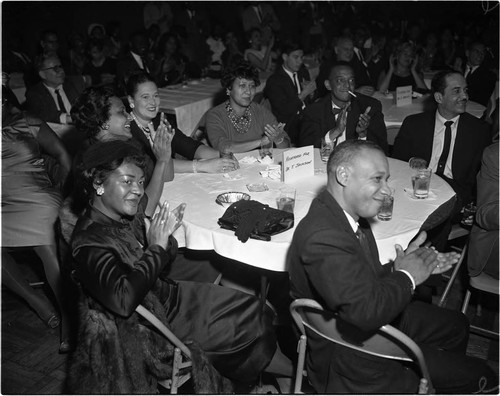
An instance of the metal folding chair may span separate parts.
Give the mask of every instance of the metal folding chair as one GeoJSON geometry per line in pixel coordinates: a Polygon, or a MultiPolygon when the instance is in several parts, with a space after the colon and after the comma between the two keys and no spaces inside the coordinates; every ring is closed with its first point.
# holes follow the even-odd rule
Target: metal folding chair
{"type": "Polygon", "coordinates": [[[159,381],[159,384],[168,389],[170,389],[170,394],[177,394],[178,388],[191,378],[191,372],[190,370],[192,366],[191,353],[185,344],[181,341],[152,313],[140,304],[136,309],[136,312],[144,318],[163,334],[174,346],[174,356],[172,368],[172,376],[169,380],[159,381]]]}
{"type": "Polygon", "coordinates": [[[307,345],[307,339],[306,328],[332,342],[372,355],[384,358],[406,361],[413,361],[419,366],[422,376],[418,390],[418,394],[430,394],[434,392],[426,363],[420,349],[416,343],[403,333],[390,325],[382,326],[377,333],[365,341],[360,345],[351,343],[344,339],[337,328],[337,315],[324,309],[319,303],[311,299],[297,299],[290,305],[290,312],[301,334],[298,346],[298,360],[294,393],[301,393],[302,381],[304,373],[304,364],[307,345]]]}

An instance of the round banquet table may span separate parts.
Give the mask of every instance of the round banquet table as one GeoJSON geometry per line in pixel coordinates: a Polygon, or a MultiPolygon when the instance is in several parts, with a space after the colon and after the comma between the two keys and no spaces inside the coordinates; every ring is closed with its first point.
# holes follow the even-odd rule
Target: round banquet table
{"type": "MultiPolygon", "coordinates": [[[[296,226],[307,213],[312,201],[327,185],[326,164],[321,161],[318,149],[315,149],[315,175],[288,184],[296,188],[295,217],[295,224],[293,228],[280,234],[272,236],[271,241],[263,241],[251,239],[244,243],[238,240],[233,231],[223,229],[216,223],[226,210],[214,201],[220,193],[232,191],[249,193],[252,199],[276,207],[276,198],[282,182],[261,176],[259,172],[265,170],[268,166],[257,162],[250,164],[240,163],[240,169],[227,174],[216,174],[196,173],[176,174],[173,181],[165,183],[160,202],[168,200],[172,209],[184,201],[187,205],[184,216],[183,225],[174,234],[180,246],[195,250],[213,250],[222,256],[239,261],[252,266],[274,271],[286,271],[286,255],[296,226]],[[249,192],[246,185],[250,183],[261,183],[265,182],[270,190],[262,192],[249,192]]],[[[395,188],[395,200],[392,220],[383,222],[375,218],[369,219],[379,250],[380,261],[385,264],[396,257],[394,244],[399,244],[405,248],[429,217],[435,226],[450,214],[448,210],[442,210],[454,200],[455,192],[443,179],[436,175],[432,174],[429,199],[420,200],[414,199],[405,190],[411,189],[411,177],[408,163],[388,157],[390,169],[389,185],[395,188]]],[[[235,155],[240,160],[246,157],[258,158],[258,150],[235,155]]],[[[280,162],[284,150],[274,149],[274,162],[280,162]]]]}

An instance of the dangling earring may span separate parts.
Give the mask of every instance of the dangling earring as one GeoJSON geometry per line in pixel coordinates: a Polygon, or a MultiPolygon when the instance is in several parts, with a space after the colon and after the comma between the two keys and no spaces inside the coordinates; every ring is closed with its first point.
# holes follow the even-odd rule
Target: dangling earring
{"type": "Polygon", "coordinates": [[[108,130],[109,128],[109,124],[104,124],[100,127],[104,130],[108,130]]]}
{"type": "Polygon", "coordinates": [[[101,186],[100,186],[96,189],[96,193],[98,196],[102,196],[104,192],[104,188],[101,186]]]}
{"type": "Polygon", "coordinates": [[[230,96],[230,90],[228,89],[226,89],[226,95],[229,96],[230,96]]]}
{"type": "Polygon", "coordinates": [[[134,108],[135,107],[134,103],[130,103],[130,108],[134,108]]]}

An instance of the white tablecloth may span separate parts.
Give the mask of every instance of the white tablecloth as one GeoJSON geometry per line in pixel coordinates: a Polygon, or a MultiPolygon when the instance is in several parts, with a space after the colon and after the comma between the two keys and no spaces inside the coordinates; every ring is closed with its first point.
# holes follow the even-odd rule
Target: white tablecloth
{"type": "MultiPolygon", "coordinates": [[[[259,171],[266,169],[266,165],[258,163],[250,165],[242,164],[240,169],[229,174],[229,179],[220,174],[176,174],[174,181],[165,184],[161,200],[168,200],[173,208],[183,202],[187,204],[184,219],[184,225],[174,234],[180,245],[195,250],[214,250],[221,255],[257,267],[275,271],[286,271],[286,256],[295,228],[274,236],[269,242],[250,239],[245,243],[240,242],[232,231],[221,229],[217,222],[226,210],[215,202],[216,197],[223,192],[236,191],[249,193],[254,200],[276,207],[275,198],[282,183],[261,177],[259,171]],[[263,192],[249,192],[245,184],[265,182],[270,190],[263,192]]],[[[381,262],[385,263],[395,257],[394,244],[399,243],[405,248],[418,231],[427,217],[442,204],[454,196],[454,192],[446,182],[436,175],[432,175],[431,186],[432,198],[425,200],[416,200],[408,196],[403,189],[411,187],[411,178],[407,163],[389,158],[389,162],[391,174],[390,183],[396,189],[393,219],[384,223],[375,218],[371,220],[373,232],[377,242],[381,262]]],[[[313,199],[326,185],[326,164],[321,161],[318,150],[315,150],[315,176],[293,183],[297,190],[295,209],[295,226],[306,214],[313,199]]],[[[257,150],[236,156],[240,159],[247,156],[258,157],[257,150]]],[[[281,161],[280,150],[275,149],[275,161],[281,161]]]]}
{"type": "MultiPolygon", "coordinates": [[[[387,127],[394,126],[401,126],[403,121],[407,116],[423,112],[425,106],[425,102],[434,99],[429,95],[425,95],[419,98],[413,99],[411,104],[405,106],[397,107],[392,93],[388,95],[385,95],[376,91],[373,97],[381,102],[385,123],[387,127]]],[[[481,117],[485,109],[484,106],[476,102],[468,101],[466,111],[471,114],[479,118],[481,117]]]]}

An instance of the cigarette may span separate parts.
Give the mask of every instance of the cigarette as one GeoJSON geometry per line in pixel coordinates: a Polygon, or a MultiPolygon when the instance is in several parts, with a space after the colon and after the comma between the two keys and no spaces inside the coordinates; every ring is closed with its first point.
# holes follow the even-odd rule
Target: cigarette
{"type": "Polygon", "coordinates": [[[349,90],[348,89],[348,93],[354,97],[357,98],[357,95],[352,92],[349,90]]]}

